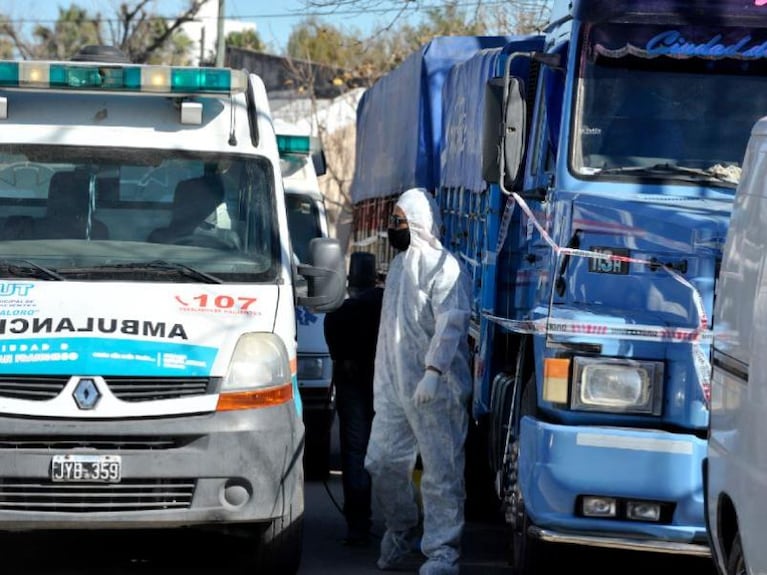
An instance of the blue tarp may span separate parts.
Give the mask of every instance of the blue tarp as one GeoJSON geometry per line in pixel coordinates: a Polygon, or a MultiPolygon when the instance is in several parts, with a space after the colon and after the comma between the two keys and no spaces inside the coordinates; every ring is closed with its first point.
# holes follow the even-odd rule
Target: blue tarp
{"type": "Polygon", "coordinates": [[[411,187],[421,186],[433,190],[439,181],[442,128],[442,88],[450,68],[483,49],[504,46],[511,38],[506,36],[469,37],[465,36],[436,37],[411,55],[399,66],[381,78],[367,90],[360,101],[357,112],[357,134],[355,167],[351,190],[352,204],[368,199],[398,194],[411,187]]]}
{"type": "MultiPolygon", "coordinates": [[[[446,187],[461,187],[478,192],[486,188],[482,176],[482,133],[486,83],[491,77],[502,77],[507,55],[512,53],[542,50],[545,37],[530,35],[510,38],[508,44],[501,48],[493,48],[480,50],[468,59],[455,65],[449,72],[443,88],[443,115],[444,139],[440,153],[440,185],[446,187]]],[[[511,74],[525,79],[528,75],[529,58],[517,58],[512,63],[511,74]]]]}

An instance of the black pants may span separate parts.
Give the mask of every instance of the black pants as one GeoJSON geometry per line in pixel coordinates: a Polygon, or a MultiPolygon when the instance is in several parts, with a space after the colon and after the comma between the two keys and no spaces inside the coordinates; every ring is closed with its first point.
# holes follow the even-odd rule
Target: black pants
{"type": "Polygon", "coordinates": [[[371,525],[371,480],[364,464],[373,416],[373,361],[364,362],[355,360],[334,361],[333,372],[333,379],[336,390],[336,405],[339,421],[339,430],[342,479],[344,498],[343,509],[350,537],[363,536],[368,533],[371,525]]]}

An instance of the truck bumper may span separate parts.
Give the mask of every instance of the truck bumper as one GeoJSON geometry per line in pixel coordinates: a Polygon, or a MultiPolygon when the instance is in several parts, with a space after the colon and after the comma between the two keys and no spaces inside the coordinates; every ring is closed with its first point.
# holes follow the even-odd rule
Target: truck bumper
{"type": "Polygon", "coordinates": [[[304,480],[302,463],[304,427],[293,403],[263,409],[221,412],[180,417],[115,421],[34,420],[0,416],[0,530],[119,528],[158,528],[218,524],[267,522],[284,514],[297,487],[304,480]],[[122,462],[122,477],[119,483],[60,483],[51,480],[52,457],[58,454],[120,455],[122,462]]]}
{"type": "Polygon", "coordinates": [[[694,435],[635,429],[600,427],[577,427],[549,424],[526,416],[521,422],[519,463],[521,488],[526,510],[534,525],[530,534],[545,540],[605,547],[706,556],[710,554],[704,516],[701,463],[706,454],[706,442],[694,435]],[[618,511],[616,518],[583,517],[579,508],[580,498],[585,495],[616,498],[618,511]],[[622,511],[626,502],[660,502],[670,513],[660,522],[629,520],[622,511]]]}
{"type": "Polygon", "coordinates": [[[298,386],[305,414],[311,417],[330,419],[335,409],[335,396],[332,384],[332,362],[329,355],[321,354],[305,354],[298,352],[299,364],[305,362],[314,368],[307,373],[299,368],[298,381],[298,386]]]}

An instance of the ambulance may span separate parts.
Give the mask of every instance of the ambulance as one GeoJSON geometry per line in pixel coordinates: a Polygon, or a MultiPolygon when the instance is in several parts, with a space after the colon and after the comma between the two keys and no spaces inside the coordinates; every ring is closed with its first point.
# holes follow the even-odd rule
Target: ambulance
{"type": "Polygon", "coordinates": [[[239,69],[134,65],[113,50],[89,46],[71,61],[0,61],[0,476],[0,531],[34,530],[216,527],[244,534],[244,557],[260,573],[295,573],[300,563],[304,494],[302,405],[297,383],[296,306],[320,312],[336,308],[345,297],[345,262],[337,240],[320,238],[312,242],[306,261],[293,265],[279,155],[264,84],[258,76],[239,69]],[[300,273],[307,281],[304,295],[295,288],[300,273]]]}
{"type": "MultiPolygon", "coordinates": [[[[309,257],[311,242],[316,238],[329,237],[329,232],[326,208],[318,177],[327,173],[324,151],[318,138],[312,136],[310,130],[298,124],[276,118],[274,122],[279,149],[290,237],[293,256],[296,263],[301,263],[309,257]]],[[[335,414],[335,392],[332,382],[332,362],[324,334],[324,313],[316,313],[304,306],[298,306],[296,311],[297,329],[297,362],[298,386],[304,408],[304,422],[306,430],[306,439],[304,465],[307,479],[326,479],[330,471],[331,435],[335,414]]],[[[299,276],[297,286],[298,291],[304,290],[306,282],[299,276]]]]}

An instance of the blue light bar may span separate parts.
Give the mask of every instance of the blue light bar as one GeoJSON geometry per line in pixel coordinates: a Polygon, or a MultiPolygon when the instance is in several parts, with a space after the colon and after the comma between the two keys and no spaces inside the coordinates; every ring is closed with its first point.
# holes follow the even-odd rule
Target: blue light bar
{"type": "Polygon", "coordinates": [[[247,85],[247,76],[244,71],[225,68],[153,66],[147,65],[125,65],[109,63],[75,63],[32,61],[0,61],[0,87],[66,90],[131,92],[147,92],[172,95],[214,94],[223,95],[243,92],[247,85]]]}

